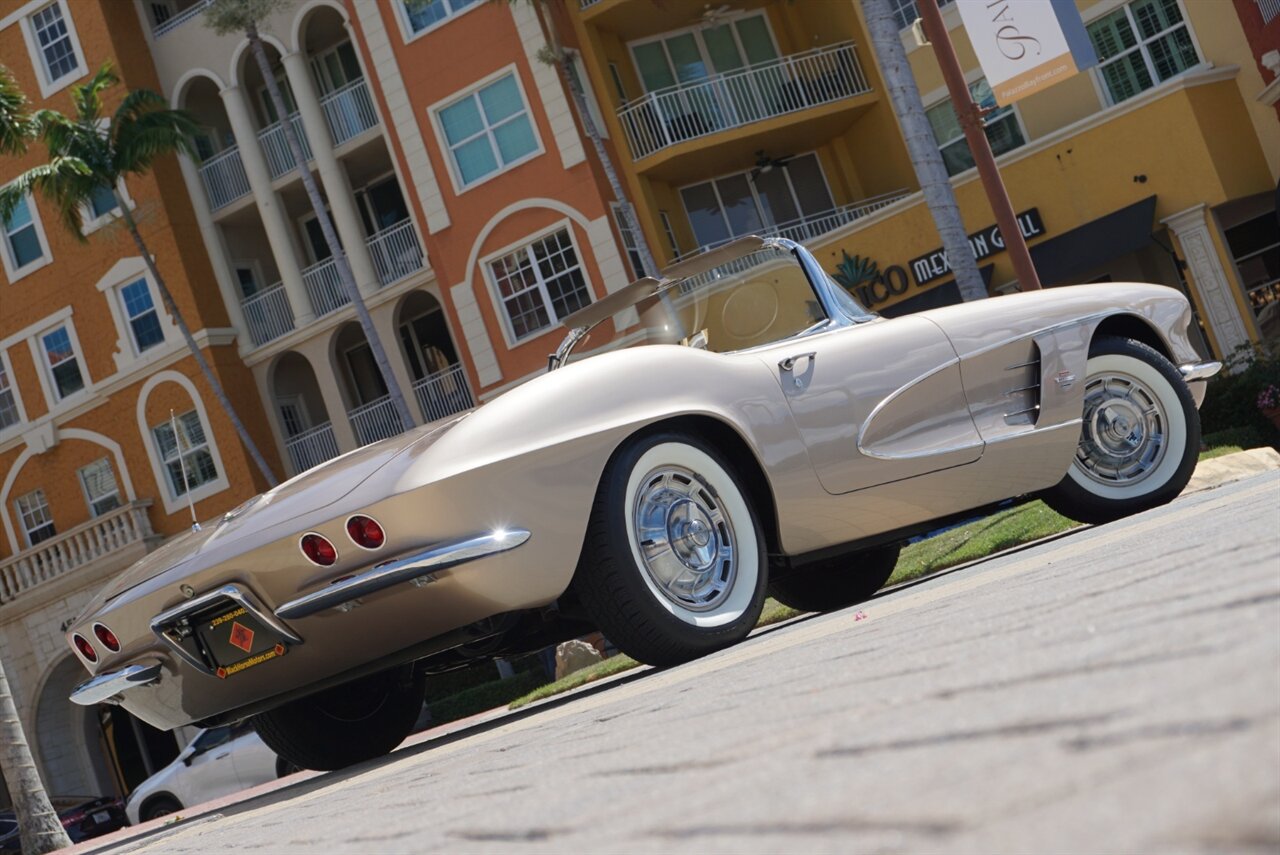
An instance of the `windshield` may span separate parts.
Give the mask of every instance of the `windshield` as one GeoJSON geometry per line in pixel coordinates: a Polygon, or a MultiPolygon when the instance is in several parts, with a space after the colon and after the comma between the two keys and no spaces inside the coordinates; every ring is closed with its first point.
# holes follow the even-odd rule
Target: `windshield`
{"type": "MultiPolygon", "coordinates": [[[[785,339],[825,325],[829,318],[797,259],[786,248],[767,246],[692,276],[641,300],[635,307],[640,325],[622,330],[622,340],[629,345],[680,344],[720,353],[742,350],[785,339]]],[[[578,343],[579,353],[604,343],[605,333],[598,329],[578,343]]]]}

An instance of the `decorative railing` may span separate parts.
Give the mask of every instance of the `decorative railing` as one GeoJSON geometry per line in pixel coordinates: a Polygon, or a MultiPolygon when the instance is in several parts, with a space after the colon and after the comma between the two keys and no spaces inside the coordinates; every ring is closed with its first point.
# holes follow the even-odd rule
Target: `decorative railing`
{"type": "Polygon", "coordinates": [[[580,0],[580,9],[586,9],[596,4],[602,0],[580,0]]]}
{"type": "Polygon", "coordinates": [[[158,38],[172,31],[202,13],[214,0],[197,0],[190,6],[172,15],[165,20],[156,24],[153,28],[153,37],[158,38]]]}
{"type": "Polygon", "coordinates": [[[413,382],[413,391],[425,421],[429,423],[473,407],[474,403],[463,366],[459,363],[413,382]]]}
{"type": "Polygon", "coordinates": [[[1280,0],[1256,0],[1260,12],[1263,19],[1264,26],[1268,24],[1280,14],[1280,0]]]}
{"type": "Polygon", "coordinates": [[[367,239],[367,245],[373,261],[379,281],[384,287],[402,279],[422,269],[425,265],[425,258],[423,250],[410,220],[406,219],[382,230],[367,239]]]}
{"type": "MultiPolygon", "coordinates": [[[[293,170],[296,166],[288,142],[282,122],[278,121],[258,132],[258,137],[266,158],[270,174],[273,180],[293,170]]],[[[299,114],[295,112],[289,116],[299,141],[304,159],[309,161],[314,157],[299,114]]]]}
{"type": "Polygon", "coordinates": [[[332,142],[335,147],[378,125],[378,118],[368,86],[362,77],[348,84],[323,96],[320,100],[332,142]]]}
{"type": "Polygon", "coordinates": [[[734,71],[657,90],[622,106],[618,112],[633,158],[637,160],[679,143],[871,91],[852,43],[843,43],[744,67],[734,71]]]}
{"type": "Polygon", "coordinates": [[[141,500],[123,506],[34,546],[0,562],[0,603],[7,602],[24,592],[128,546],[139,543],[154,535],[147,511],[151,504],[151,500],[141,500]]]}
{"type": "Polygon", "coordinates": [[[198,168],[211,210],[215,211],[250,193],[251,189],[243,165],[238,147],[232,147],[201,163],[198,168]]]}
{"type": "Polygon", "coordinates": [[[349,411],[348,416],[359,444],[364,445],[395,436],[402,432],[403,427],[390,396],[388,395],[349,411]]]}
{"type": "Polygon", "coordinates": [[[335,259],[331,256],[302,270],[302,278],[315,315],[320,317],[336,310],[349,303],[349,297],[342,285],[335,259]]]}
{"type": "Polygon", "coordinates": [[[260,346],[285,335],[294,329],[294,316],[282,283],[276,284],[242,301],[241,306],[250,335],[255,346],[260,346]]]}
{"type": "Polygon", "coordinates": [[[326,422],[286,439],[285,446],[294,474],[300,473],[335,457],[340,453],[330,422],[326,422]]]}

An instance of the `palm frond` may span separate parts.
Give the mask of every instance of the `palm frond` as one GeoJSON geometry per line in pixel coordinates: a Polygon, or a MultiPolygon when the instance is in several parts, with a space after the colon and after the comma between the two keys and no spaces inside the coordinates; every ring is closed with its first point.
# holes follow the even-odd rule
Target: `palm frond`
{"type": "Polygon", "coordinates": [[[156,159],[170,153],[184,153],[194,156],[195,152],[192,137],[200,131],[200,125],[191,114],[184,110],[152,109],[114,127],[112,169],[118,174],[145,172],[156,159]]]}
{"type": "Polygon", "coordinates": [[[119,77],[115,74],[110,61],[106,61],[87,83],[72,88],[71,93],[72,102],[76,109],[76,119],[83,123],[95,124],[102,116],[102,93],[119,82],[119,77]]]}
{"type": "Polygon", "coordinates": [[[168,105],[163,95],[152,90],[146,89],[139,89],[128,92],[114,113],[113,124],[120,124],[131,120],[143,114],[154,110],[166,108],[168,105]]]}
{"type": "Polygon", "coordinates": [[[25,96],[19,88],[7,68],[0,66],[0,154],[20,155],[26,151],[27,145],[34,133],[25,96]]]}
{"type": "MultiPolygon", "coordinates": [[[[78,209],[89,197],[99,184],[88,164],[78,158],[59,156],[44,164],[39,165],[25,171],[0,191],[0,219],[8,218],[22,199],[29,194],[39,194],[48,200],[62,212],[69,206],[78,209]]],[[[78,227],[75,233],[80,234],[78,227]]]]}

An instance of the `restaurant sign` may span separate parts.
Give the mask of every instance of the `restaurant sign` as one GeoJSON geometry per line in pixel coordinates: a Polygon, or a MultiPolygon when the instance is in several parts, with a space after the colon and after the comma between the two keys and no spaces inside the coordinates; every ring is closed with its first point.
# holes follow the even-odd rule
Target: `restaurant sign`
{"type": "MultiPolygon", "coordinates": [[[[952,270],[944,248],[938,248],[909,262],[909,267],[917,286],[922,286],[948,275],[952,270]]],[[[1005,249],[1004,241],[998,226],[994,224],[968,236],[969,242],[976,260],[981,261],[1005,249]]],[[[1028,239],[1044,235],[1046,230],[1037,209],[1033,208],[1018,214],[1016,218],[1022,235],[1028,239]]]]}

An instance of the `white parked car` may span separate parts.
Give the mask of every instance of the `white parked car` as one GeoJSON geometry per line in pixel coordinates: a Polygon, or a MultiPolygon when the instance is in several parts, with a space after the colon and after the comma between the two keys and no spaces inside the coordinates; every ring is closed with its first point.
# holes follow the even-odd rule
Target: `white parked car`
{"type": "Polygon", "coordinates": [[[173,762],[144,781],[128,798],[126,811],[131,823],[136,824],[273,780],[294,770],[265,745],[247,722],[202,730],[179,754],[173,762]]]}

